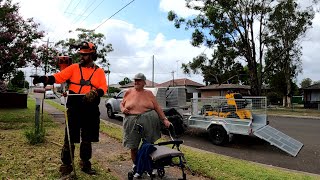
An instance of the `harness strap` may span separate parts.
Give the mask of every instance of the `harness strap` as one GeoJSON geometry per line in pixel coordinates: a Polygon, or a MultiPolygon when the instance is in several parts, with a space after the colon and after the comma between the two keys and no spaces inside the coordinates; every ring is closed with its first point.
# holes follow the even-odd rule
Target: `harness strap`
{"type": "Polygon", "coordinates": [[[91,82],[92,81],[90,81],[93,76],[93,75],[95,72],[99,67],[95,65],[95,68],[93,72],[89,78],[88,80],[84,80],[82,72],[81,66],[79,63],[79,68],[81,76],[80,83],[77,83],[69,81],[70,85],[71,84],[79,85],[80,87],[79,91],[78,92],[79,95],[83,86],[91,86],[91,90],[93,86],[95,88],[97,89],[98,88],[94,86],[91,82]]]}

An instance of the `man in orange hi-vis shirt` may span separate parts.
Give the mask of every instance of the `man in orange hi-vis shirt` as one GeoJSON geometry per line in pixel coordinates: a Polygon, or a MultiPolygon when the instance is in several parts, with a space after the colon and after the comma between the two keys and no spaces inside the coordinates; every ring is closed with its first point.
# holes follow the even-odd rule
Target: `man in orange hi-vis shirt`
{"type": "MultiPolygon", "coordinates": [[[[80,166],[82,171],[88,174],[96,174],[95,170],[92,169],[90,160],[92,156],[92,142],[99,142],[99,135],[100,113],[99,108],[100,98],[107,92],[107,84],[105,74],[103,69],[98,67],[93,61],[97,59],[96,48],[94,44],[89,42],[84,42],[79,46],[80,62],[73,64],[62,70],[62,71],[51,76],[41,76],[34,77],[33,84],[41,83],[48,84],[60,83],[68,82],[69,86],[69,91],[68,100],[66,105],[68,109],[67,111],[72,157],[74,157],[74,150],[75,148],[74,143],[80,143],[80,166]],[[81,138],[81,144],[80,141],[80,136],[81,138]],[[81,95],[74,95],[79,94],[81,95]]],[[[65,133],[64,143],[61,154],[62,165],[61,165],[59,170],[62,176],[69,175],[73,170],[68,138],[67,130],[66,128],[65,133]]]]}

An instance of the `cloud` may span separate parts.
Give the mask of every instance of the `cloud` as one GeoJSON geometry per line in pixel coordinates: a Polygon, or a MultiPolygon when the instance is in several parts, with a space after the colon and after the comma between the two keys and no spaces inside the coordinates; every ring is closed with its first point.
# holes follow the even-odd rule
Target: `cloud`
{"type": "Polygon", "coordinates": [[[303,49],[302,50],[303,54],[302,56],[302,60],[303,72],[298,77],[298,82],[305,78],[309,78],[314,81],[319,81],[320,79],[320,72],[318,67],[320,67],[320,56],[319,52],[320,46],[320,37],[319,33],[320,29],[320,14],[316,13],[315,17],[313,20],[313,27],[307,31],[306,38],[305,36],[304,40],[301,45],[303,49]]]}
{"type": "MultiPolygon", "coordinates": [[[[173,11],[179,16],[186,18],[186,17],[199,14],[199,12],[195,10],[192,10],[186,7],[186,1],[184,0],[161,0],[160,3],[160,10],[164,12],[168,12],[172,10],[173,11]]],[[[195,1],[193,1],[192,0],[191,5],[199,5],[199,3],[195,1]]]]}
{"type": "MultiPolygon", "coordinates": [[[[174,76],[180,78],[186,77],[180,69],[181,63],[186,63],[192,60],[193,57],[201,53],[205,49],[192,47],[189,40],[184,40],[168,39],[161,33],[157,34],[154,39],[150,39],[149,33],[140,28],[136,28],[134,25],[118,20],[111,20],[99,29],[99,31],[107,36],[107,43],[111,43],[113,45],[114,51],[109,54],[110,65],[110,72],[111,70],[110,79],[111,83],[116,83],[120,81],[125,77],[131,78],[138,72],[145,73],[148,79],[152,80],[152,66],[153,56],[155,60],[154,63],[155,82],[159,83],[173,79],[171,71],[175,71],[174,76]]],[[[190,78],[198,82],[202,83],[202,77],[193,74],[190,78]]]]}
{"type": "MultiPolygon", "coordinates": [[[[202,83],[202,77],[198,75],[194,75],[188,76],[184,75],[180,69],[181,63],[186,63],[203,51],[203,48],[195,48],[190,45],[189,39],[167,39],[163,33],[159,32],[151,39],[149,32],[125,21],[112,18],[98,28],[97,32],[105,34],[106,39],[106,43],[111,43],[114,49],[114,51],[108,55],[109,60],[111,65],[110,68],[111,73],[109,77],[111,85],[117,83],[127,77],[132,78],[138,72],[144,72],[148,79],[152,80],[152,65],[154,56],[154,78],[155,82],[159,83],[173,79],[172,71],[174,71],[174,78],[184,78],[186,77],[198,82],[202,83]]],[[[73,30],[77,27],[96,27],[106,20],[102,19],[97,22],[85,21],[81,24],[73,23],[75,18],[65,13],[67,5],[59,6],[63,1],[57,1],[51,4],[47,4],[39,0],[34,0],[33,3],[21,2],[21,7],[20,12],[25,18],[33,16],[35,21],[41,23],[40,29],[47,31],[47,35],[43,40],[50,38],[50,42],[75,36],[74,32],[69,33],[69,30],[73,30]],[[34,9],[40,9],[36,12],[34,9]]],[[[31,70],[35,68],[29,68],[22,69],[29,77],[31,74],[31,70]]],[[[37,72],[42,75],[42,70],[37,72]]]]}
{"type": "MultiPolygon", "coordinates": [[[[152,60],[154,55],[154,62],[155,82],[160,83],[172,79],[172,71],[179,71],[174,73],[174,78],[182,78],[186,77],[201,83],[203,78],[201,76],[192,74],[191,77],[184,75],[180,69],[181,63],[187,63],[206,49],[202,47],[200,48],[191,47],[189,39],[168,39],[165,33],[160,29],[156,32],[152,32],[152,35],[140,25],[139,27],[124,20],[120,20],[115,17],[113,17],[96,30],[102,33],[106,36],[106,43],[112,43],[114,50],[108,57],[111,64],[110,84],[117,83],[125,77],[131,78],[138,72],[144,72],[148,79],[152,80],[152,60]]],[[[25,1],[20,0],[21,7],[20,11],[24,18],[34,17],[37,22],[41,23],[40,27],[48,33],[44,40],[50,37],[50,41],[54,41],[67,38],[74,37],[75,33],[68,33],[69,30],[73,30],[77,27],[81,27],[85,28],[89,27],[94,28],[106,20],[97,16],[93,20],[89,18],[83,21],[84,17],[91,11],[87,11],[82,17],[77,18],[66,11],[69,1],[58,0],[52,1],[35,0],[25,1]]],[[[298,75],[298,81],[304,78],[308,77],[315,81],[319,79],[320,75],[317,67],[320,67],[320,56],[318,52],[320,45],[320,17],[318,12],[313,21],[313,28],[309,29],[302,44],[303,50],[303,74],[298,75]]],[[[167,12],[173,9],[180,17],[186,17],[194,15],[198,13],[185,7],[185,0],[162,0],[157,3],[159,3],[159,11],[167,12]]],[[[79,12],[83,12],[86,3],[82,3],[76,8],[75,2],[69,6],[70,11],[75,8],[79,12]]],[[[208,48],[205,53],[211,53],[208,48]]],[[[18,3],[18,0],[13,1],[18,3]]]]}

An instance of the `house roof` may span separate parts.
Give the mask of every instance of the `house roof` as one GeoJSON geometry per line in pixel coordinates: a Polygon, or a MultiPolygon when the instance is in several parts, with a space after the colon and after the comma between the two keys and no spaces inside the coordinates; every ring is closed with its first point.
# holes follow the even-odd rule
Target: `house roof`
{"type": "Polygon", "coordinates": [[[167,81],[157,85],[157,87],[162,87],[177,86],[188,86],[203,87],[204,85],[191,80],[186,78],[181,78],[183,79],[176,79],[167,81]]]}
{"type": "Polygon", "coordinates": [[[121,85],[119,84],[111,84],[107,86],[110,86],[108,87],[121,88],[121,85]]]}
{"type": "Polygon", "coordinates": [[[308,89],[312,90],[316,90],[314,89],[319,90],[320,88],[320,83],[316,84],[314,84],[309,86],[303,89],[309,90],[308,89]]]}
{"type": "Polygon", "coordinates": [[[212,85],[211,85],[199,88],[198,89],[202,90],[206,90],[221,89],[248,89],[249,91],[250,87],[251,86],[246,85],[232,84],[214,84],[212,85]]]}
{"type": "MultiPolygon", "coordinates": [[[[131,82],[125,85],[121,86],[121,88],[125,88],[134,87],[134,82],[135,81],[131,82]]],[[[145,88],[146,87],[152,87],[152,81],[151,81],[147,79],[146,82],[145,88]]],[[[154,81],[154,86],[157,86],[158,84],[159,83],[155,83],[154,81]]]]}

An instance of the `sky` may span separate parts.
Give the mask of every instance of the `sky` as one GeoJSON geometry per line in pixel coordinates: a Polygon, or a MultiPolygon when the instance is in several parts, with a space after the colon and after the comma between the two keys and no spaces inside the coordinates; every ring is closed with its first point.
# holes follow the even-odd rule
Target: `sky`
{"type": "MultiPolygon", "coordinates": [[[[114,51],[108,55],[110,66],[109,84],[116,84],[126,77],[132,79],[135,74],[141,72],[145,74],[148,80],[152,80],[152,67],[154,67],[154,82],[161,83],[170,80],[180,78],[188,78],[194,81],[204,84],[201,75],[184,75],[180,67],[182,63],[188,63],[194,57],[203,52],[208,54],[212,51],[203,47],[194,47],[190,44],[191,32],[183,29],[175,29],[173,22],[167,21],[167,15],[170,10],[174,10],[179,16],[188,17],[198,13],[185,7],[185,0],[135,0],[131,3],[132,0],[56,0],[52,1],[48,0],[13,0],[14,3],[20,2],[20,14],[25,18],[34,18],[34,21],[40,24],[39,30],[44,30],[47,34],[42,40],[43,43],[50,42],[55,42],[69,38],[75,38],[74,30],[77,28],[96,29],[96,33],[103,33],[106,38],[106,43],[111,43],[113,47],[114,51]],[[114,16],[111,16],[115,13],[130,2],[130,4],[114,16]]],[[[303,50],[302,63],[303,71],[297,78],[298,85],[303,78],[310,78],[314,81],[320,80],[320,53],[317,53],[320,49],[320,13],[318,12],[313,20],[313,27],[307,31],[306,35],[303,39],[302,44],[303,50]]],[[[30,68],[24,69],[28,76],[35,71],[30,68]]],[[[302,6],[306,5],[307,1],[301,0],[302,6]]]]}

